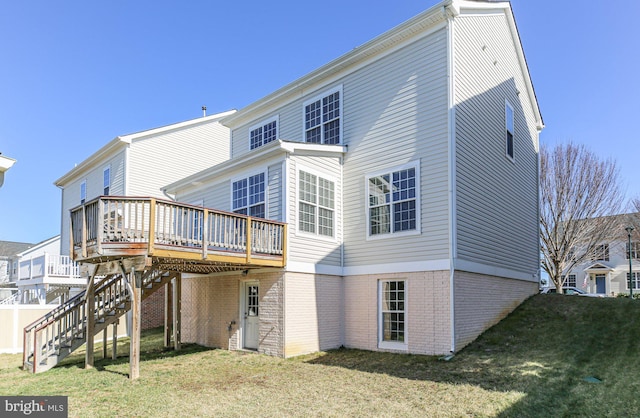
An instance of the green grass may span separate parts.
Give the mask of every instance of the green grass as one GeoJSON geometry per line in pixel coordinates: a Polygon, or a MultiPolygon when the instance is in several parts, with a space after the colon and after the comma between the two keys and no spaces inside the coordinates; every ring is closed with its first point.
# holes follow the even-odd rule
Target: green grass
{"type": "MultiPolygon", "coordinates": [[[[141,378],[133,383],[128,380],[128,342],[122,341],[118,360],[97,360],[94,370],[83,370],[83,352],[75,354],[50,371],[35,375],[20,370],[21,355],[0,355],[0,395],[65,395],[69,397],[70,416],[148,417],[179,416],[423,416],[446,417],[492,416],[507,417],[629,417],[640,416],[640,301],[551,295],[538,295],[528,300],[511,315],[449,361],[442,361],[435,357],[381,353],[342,349],[285,360],[256,354],[210,349],[186,344],[181,352],[162,349],[162,333],[154,330],[143,335],[141,378]],[[602,383],[587,383],[586,377],[597,377],[602,383]]],[[[97,359],[101,350],[96,346],[97,359]]]]}

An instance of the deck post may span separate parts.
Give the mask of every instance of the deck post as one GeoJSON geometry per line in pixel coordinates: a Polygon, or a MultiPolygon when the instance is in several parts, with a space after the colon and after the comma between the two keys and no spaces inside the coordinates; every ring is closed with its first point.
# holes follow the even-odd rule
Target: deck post
{"type": "Polygon", "coordinates": [[[148,248],[148,255],[152,255],[154,250],[155,239],[156,233],[156,199],[152,198],[150,200],[149,227],[148,248]]]}
{"type": "Polygon", "coordinates": [[[87,227],[86,210],[86,206],[87,205],[83,204],[82,209],[82,230],[81,253],[83,258],[87,258],[87,227]]]}
{"type": "Polygon", "coordinates": [[[85,337],[86,341],[85,364],[85,369],[93,368],[94,364],[94,341],[95,319],[95,273],[98,269],[94,269],[94,273],[90,276],[86,291],[86,305],[85,312],[87,320],[86,319],[85,337]]]}
{"type": "Polygon", "coordinates": [[[106,359],[108,354],[107,355],[108,351],[108,327],[105,327],[103,331],[103,345],[102,349],[103,359],[106,359]]]}
{"type": "Polygon", "coordinates": [[[117,356],[117,328],[118,322],[116,321],[113,325],[112,332],[113,330],[112,339],[112,360],[116,360],[117,356]]]}
{"type": "Polygon", "coordinates": [[[172,312],[172,302],[171,297],[172,287],[168,282],[164,286],[164,347],[167,348],[171,346],[172,332],[172,321],[171,323],[173,317],[172,312]]]}
{"type": "Polygon", "coordinates": [[[142,293],[141,282],[141,275],[136,273],[134,267],[129,274],[129,280],[132,285],[133,294],[132,297],[132,320],[130,346],[130,371],[129,376],[132,381],[139,378],[140,347],[141,331],[141,297],[142,293]]]}
{"type": "Polygon", "coordinates": [[[203,222],[202,229],[202,257],[205,261],[208,257],[208,238],[209,234],[208,217],[208,210],[203,207],[203,213],[202,222],[203,222]]]}
{"type": "Polygon", "coordinates": [[[173,280],[172,308],[173,326],[173,330],[174,350],[181,350],[181,339],[180,335],[181,331],[181,273],[178,273],[173,280]]]}
{"type": "Polygon", "coordinates": [[[249,264],[251,263],[252,243],[252,217],[248,216],[246,220],[247,223],[246,228],[246,263],[249,264]]]}

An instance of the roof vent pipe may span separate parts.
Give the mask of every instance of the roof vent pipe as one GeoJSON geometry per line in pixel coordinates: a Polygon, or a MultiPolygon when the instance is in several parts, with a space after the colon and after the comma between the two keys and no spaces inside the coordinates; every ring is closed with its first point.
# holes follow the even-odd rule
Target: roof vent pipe
{"type": "Polygon", "coordinates": [[[202,106],[203,116],[204,117],[206,117],[206,112],[207,108],[206,106],[202,106]]]}

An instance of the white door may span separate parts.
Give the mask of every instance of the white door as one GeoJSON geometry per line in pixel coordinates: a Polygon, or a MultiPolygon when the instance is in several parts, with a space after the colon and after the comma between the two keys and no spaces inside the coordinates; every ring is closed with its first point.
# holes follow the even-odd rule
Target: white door
{"type": "Polygon", "coordinates": [[[258,350],[259,330],[259,289],[258,282],[246,282],[244,285],[244,311],[243,344],[244,348],[258,350]]]}

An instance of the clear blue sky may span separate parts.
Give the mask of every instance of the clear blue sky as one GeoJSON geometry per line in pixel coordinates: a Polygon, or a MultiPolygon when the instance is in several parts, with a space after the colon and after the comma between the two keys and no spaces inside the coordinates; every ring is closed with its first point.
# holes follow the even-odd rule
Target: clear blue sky
{"type": "MultiPolygon", "coordinates": [[[[178,2],[161,0],[65,1],[34,0],[4,2],[0,16],[0,152],[19,161],[6,173],[5,185],[0,190],[0,240],[37,242],[60,233],[60,191],[52,183],[116,136],[198,117],[204,104],[210,113],[243,107],[434,5],[436,0],[347,0],[310,3],[297,0],[224,2],[200,0],[178,2]]],[[[545,124],[540,142],[550,144],[572,140],[618,162],[629,196],[640,196],[638,132],[635,122],[639,120],[640,72],[640,1],[628,0],[599,4],[581,1],[513,0],[512,4],[545,124]]]]}

